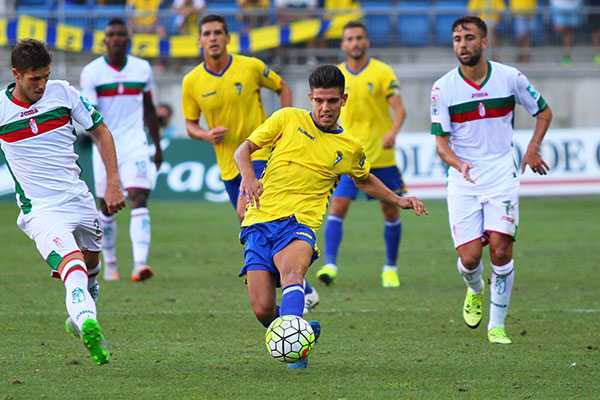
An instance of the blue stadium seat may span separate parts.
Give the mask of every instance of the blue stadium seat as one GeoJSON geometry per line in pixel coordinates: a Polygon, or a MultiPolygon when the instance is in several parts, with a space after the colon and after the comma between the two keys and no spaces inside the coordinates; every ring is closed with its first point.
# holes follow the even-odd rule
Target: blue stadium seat
{"type": "Polygon", "coordinates": [[[452,34],[451,30],[452,24],[456,19],[467,14],[467,11],[465,2],[461,0],[446,0],[442,1],[435,2],[435,8],[436,14],[434,30],[435,34],[435,44],[446,45],[452,43],[452,34]]]}
{"type": "Polygon", "coordinates": [[[228,29],[230,33],[235,32],[239,32],[242,30],[242,26],[241,22],[237,18],[237,13],[239,9],[235,1],[231,0],[226,1],[220,0],[213,0],[209,2],[206,13],[205,14],[213,13],[222,15],[225,19],[227,23],[228,29]]]}
{"type": "Polygon", "coordinates": [[[370,1],[362,3],[362,9],[365,13],[365,23],[368,33],[370,43],[375,46],[388,46],[394,43],[392,31],[391,17],[389,12],[390,8],[390,2],[382,1],[370,1]]]}
{"type": "Polygon", "coordinates": [[[405,0],[400,3],[398,7],[400,14],[398,18],[398,44],[412,46],[425,46],[429,44],[430,28],[429,6],[429,1],[415,1],[405,0]]]}
{"type": "Polygon", "coordinates": [[[91,25],[91,10],[87,5],[73,4],[69,4],[66,10],[66,14],[68,15],[65,19],[65,24],[73,26],[80,27],[85,29],[89,29],[91,25]]]}

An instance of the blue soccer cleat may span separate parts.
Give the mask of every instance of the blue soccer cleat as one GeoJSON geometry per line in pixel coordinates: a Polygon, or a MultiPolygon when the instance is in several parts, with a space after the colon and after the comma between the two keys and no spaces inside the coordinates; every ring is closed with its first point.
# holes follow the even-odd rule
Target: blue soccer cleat
{"type": "MultiPolygon", "coordinates": [[[[321,326],[319,322],[315,320],[313,320],[309,322],[309,323],[313,330],[315,337],[315,344],[321,333],[321,326]]],[[[289,363],[288,362],[287,367],[293,369],[302,369],[307,368],[308,362],[308,357],[303,360],[295,363],[289,363]]]]}

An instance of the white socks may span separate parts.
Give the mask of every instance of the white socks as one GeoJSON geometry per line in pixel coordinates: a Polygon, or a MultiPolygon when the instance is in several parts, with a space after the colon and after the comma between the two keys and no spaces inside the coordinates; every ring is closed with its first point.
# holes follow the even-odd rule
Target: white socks
{"type": "Polygon", "coordinates": [[[96,321],[96,306],[94,301],[88,290],[88,276],[83,261],[76,259],[68,262],[63,269],[61,276],[66,289],[66,307],[69,315],[81,332],[84,321],[90,318],[96,321]]]}
{"type": "Polygon", "coordinates": [[[95,304],[97,304],[97,301],[99,293],[99,284],[97,281],[97,275],[99,274],[102,265],[100,261],[93,269],[88,269],[87,273],[88,277],[88,290],[95,304]]]}
{"type": "Polygon", "coordinates": [[[491,295],[490,302],[490,314],[488,326],[488,330],[501,326],[504,326],[504,322],[506,317],[514,281],[514,260],[512,260],[504,266],[497,266],[492,264],[493,273],[490,291],[491,295]]]}
{"type": "Polygon", "coordinates": [[[131,212],[130,229],[130,234],[132,245],[134,265],[145,265],[147,262],[151,238],[151,222],[148,208],[143,207],[134,209],[131,212]]]}
{"type": "Polygon", "coordinates": [[[102,247],[103,258],[105,263],[116,263],[116,248],[117,226],[116,219],[114,214],[109,216],[105,215],[101,212],[99,214],[103,230],[102,247]]]}
{"type": "Polygon", "coordinates": [[[482,279],[483,269],[483,263],[480,261],[479,265],[473,270],[468,270],[463,264],[459,256],[457,263],[457,267],[460,274],[467,285],[474,294],[480,294],[484,287],[484,284],[482,279]]]}

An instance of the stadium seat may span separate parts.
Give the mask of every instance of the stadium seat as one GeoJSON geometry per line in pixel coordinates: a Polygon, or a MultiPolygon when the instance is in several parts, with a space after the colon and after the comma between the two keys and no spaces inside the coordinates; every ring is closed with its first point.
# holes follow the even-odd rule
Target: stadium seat
{"type": "Polygon", "coordinates": [[[237,12],[240,10],[235,1],[231,0],[226,1],[222,0],[213,0],[208,3],[206,14],[214,13],[222,15],[225,19],[230,33],[235,32],[239,32],[242,30],[242,26],[241,22],[237,18],[237,12]]]}
{"type": "Polygon", "coordinates": [[[398,19],[398,29],[397,34],[398,40],[398,44],[412,46],[425,46],[429,44],[430,28],[429,5],[429,1],[417,1],[403,0],[398,7],[400,13],[398,19]]]}
{"type": "Polygon", "coordinates": [[[365,25],[366,25],[371,45],[376,46],[388,46],[394,44],[392,32],[392,28],[390,10],[390,2],[382,1],[370,1],[362,3],[362,9],[365,13],[365,25]]]}
{"type": "Polygon", "coordinates": [[[434,27],[435,39],[435,44],[444,45],[451,44],[452,40],[451,27],[453,22],[458,18],[467,14],[466,3],[462,0],[445,0],[443,1],[439,1],[435,3],[435,10],[436,14],[434,27]]]}
{"type": "Polygon", "coordinates": [[[85,29],[89,29],[91,25],[91,9],[86,5],[73,4],[69,4],[65,11],[66,16],[65,20],[65,24],[73,26],[80,27],[85,29]]]}

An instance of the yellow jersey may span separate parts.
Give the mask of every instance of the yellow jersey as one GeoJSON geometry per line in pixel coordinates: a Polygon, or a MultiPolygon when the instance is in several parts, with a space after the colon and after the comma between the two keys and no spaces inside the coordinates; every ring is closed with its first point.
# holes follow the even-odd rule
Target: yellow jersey
{"type": "Polygon", "coordinates": [[[372,168],[382,168],[396,165],[393,148],[383,150],[382,139],[390,130],[392,126],[392,118],[388,98],[399,93],[400,85],[396,76],[391,67],[378,60],[370,58],[366,66],[361,71],[353,71],[349,70],[346,63],[339,64],[338,66],[344,75],[346,84],[345,90],[348,95],[347,105],[341,109],[340,124],[359,139],[364,147],[372,168]]]}
{"type": "MultiPolygon", "coordinates": [[[[281,78],[259,59],[238,55],[232,55],[229,66],[220,74],[215,74],[207,69],[205,63],[201,63],[183,78],[182,87],[182,111],[185,119],[196,121],[203,112],[210,129],[219,126],[224,126],[228,129],[221,144],[214,145],[217,160],[223,180],[232,180],[239,174],[233,158],[233,154],[237,148],[266,118],[260,92],[261,87],[266,87],[271,90],[278,91],[281,87],[281,78]]],[[[264,160],[268,158],[269,150],[265,150],[253,156],[252,160],[264,160]]]]}
{"type": "Polygon", "coordinates": [[[250,225],[295,216],[298,222],[306,225],[315,231],[319,228],[327,208],[329,199],[339,181],[339,177],[345,174],[363,181],[368,177],[370,168],[360,141],[341,128],[333,131],[327,131],[317,125],[308,111],[295,108],[285,108],[276,112],[252,133],[248,139],[261,148],[272,147],[271,155],[261,178],[264,191],[260,198],[260,210],[253,206],[248,206],[242,226],[250,225]]]}

